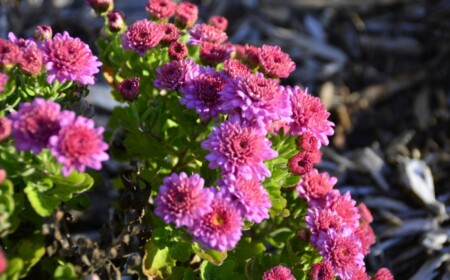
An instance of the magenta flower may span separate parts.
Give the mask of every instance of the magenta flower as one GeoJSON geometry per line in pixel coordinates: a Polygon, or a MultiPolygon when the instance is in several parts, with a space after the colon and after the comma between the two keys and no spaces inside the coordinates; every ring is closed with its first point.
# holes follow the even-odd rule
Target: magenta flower
{"type": "MultiPolygon", "coordinates": [[[[326,233],[329,230],[334,230],[340,232],[345,226],[341,218],[336,212],[329,209],[324,209],[314,207],[307,209],[307,214],[305,218],[306,226],[311,232],[310,241],[313,246],[317,246],[317,242],[319,237],[322,232],[326,233]]],[[[346,231],[350,229],[345,228],[346,231]]]]}
{"type": "Polygon", "coordinates": [[[237,177],[241,176],[245,179],[249,180],[253,179],[262,181],[264,178],[272,176],[269,170],[264,164],[263,161],[277,157],[278,153],[270,148],[271,142],[265,136],[265,131],[261,129],[253,127],[243,127],[238,123],[234,123],[229,121],[225,121],[218,127],[212,127],[213,131],[206,140],[201,143],[201,147],[211,152],[205,157],[209,162],[209,169],[221,168],[223,174],[229,173],[233,174],[237,177]]]}
{"type": "Polygon", "coordinates": [[[227,47],[223,45],[217,45],[212,43],[206,42],[202,42],[200,48],[200,58],[203,64],[211,65],[215,65],[219,63],[223,62],[230,57],[231,53],[227,47]]]}
{"type": "Polygon", "coordinates": [[[369,224],[373,222],[373,217],[370,210],[367,207],[364,203],[361,203],[357,206],[358,212],[360,215],[360,223],[364,224],[365,223],[369,224]]]}
{"type": "Polygon", "coordinates": [[[159,24],[153,22],[146,19],[142,19],[137,21],[128,27],[127,31],[122,34],[121,36],[123,48],[126,50],[132,50],[142,56],[149,50],[157,46],[163,37],[164,35],[159,25],[159,24]]]}
{"type": "Polygon", "coordinates": [[[312,133],[308,132],[303,132],[298,139],[298,145],[303,151],[312,152],[316,151],[316,150],[320,149],[320,145],[319,141],[312,133]]]}
{"type": "Polygon", "coordinates": [[[208,21],[208,24],[222,31],[224,31],[227,29],[228,25],[228,21],[225,17],[216,15],[211,17],[210,17],[208,21]]]}
{"type": "Polygon", "coordinates": [[[119,32],[119,31],[126,26],[124,14],[121,11],[115,10],[108,13],[107,16],[108,27],[111,32],[119,32]]]}
{"type": "Polygon", "coordinates": [[[292,274],[291,270],[288,268],[284,266],[280,265],[273,267],[265,272],[264,273],[262,280],[295,280],[295,278],[292,274]]]}
{"type": "Polygon", "coordinates": [[[178,40],[178,39],[181,35],[181,33],[175,25],[171,23],[161,23],[159,25],[163,33],[163,36],[160,43],[169,44],[178,40]]]}
{"type": "Polygon", "coordinates": [[[288,95],[281,88],[276,80],[267,79],[260,75],[249,75],[241,79],[238,79],[234,82],[228,83],[224,89],[220,94],[223,102],[222,109],[229,114],[236,114],[244,122],[264,128],[268,127],[273,121],[281,120],[289,123],[292,111],[288,95]]]}
{"type": "Polygon", "coordinates": [[[214,195],[211,205],[212,210],[200,218],[196,220],[194,224],[187,229],[194,235],[194,241],[198,242],[203,248],[217,250],[223,252],[230,249],[233,249],[241,238],[243,222],[239,212],[225,192],[213,189],[214,195]]]}
{"type": "Polygon", "coordinates": [[[21,55],[19,47],[14,43],[8,40],[6,40],[2,38],[0,38],[0,68],[2,68],[10,66],[17,63],[21,61],[21,55]]]}
{"type": "Polygon", "coordinates": [[[186,82],[181,86],[180,91],[183,95],[179,102],[188,108],[196,110],[202,120],[206,121],[212,118],[213,119],[217,120],[220,112],[220,107],[222,104],[219,93],[224,87],[226,82],[227,78],[222,72],[217,72],[212,68],[203,68],[198,76],[191,80],[186,82]]]}
{"type": "Polygon", "coordinates": [[[325,106],[321,103],[320,99],[307,93],[307,90],[303,90],[296,86],[294,88],[287,86],[289,87],[285,87],[286,92],[289,94],[292,108],[292,120],[290,133],[292,136],[301,134],[305,132],[310,132],[324,145],[329,145],[328,136],[333,135],[334,131],[333,128],[334,124],[328,120],[330,113],[326,111],[325,106]]]}
{"type": "Polygon", "coordinates": [[[352,229],[356,229],[359,225],[359,220],[360,216],[358,210],[355,206],[356,202],[352,199],[350,193],[348,192],[342,195],[337,190],[333,190],[328,192],[326,198],[326,208],[336,212],[342,219],[345,224],[352,229]]]}
{"type": "Polygon", "coordinates": [[[363,255],[365,256],[370,253],[370,248],[376,241],[376,237],[371,226],[370,225],[365,223],[366,224],[362,224],[355,230],[354,234],[358,237],[361,242],[361,247],[363,255]]]}
{"type": "Polygon", "coordinates": [[[197,21],[198,17],[198,6],[194,4],[187,2],[181,2],[177,7],[175,14],[175,24],[179,27],[185,29],[183,28],[188,28],[192,26],[197,21]]]}
{"type": "Polygon", "coordinates": [[[235,176],[228,174],[225,178],[219,181],[219,186],[227,192],[235,201],[238,208],[241,212],[244,218],[245,218],[249,221],[253,221],[257,223],[261,223],[265,219],[269,218],[268,210],[270,209],[272,205],[266,190],[259,181],[253,179],[247,180],[241,177],[236,178],[235,176]]]}
{"type": "Polygon", "coordinates": [[[361,250],[361,244],[358,238],[352,235],[350,231],[342,231],[340,232],[332,231],[322,232],[321,233],[318,240],[318,248],[319,252],[323,257],[325,261],[330,263],[333,268],[335,275],[343,279],[351,279],[351,276],[357,272],[361,268],[365,267],[364,260],[364,256],[361,250]]]}
{"type": "Polygon", "coordinates": [[[296,66],[287,53],[284,53],[279,46],[272,46],[264,45],[259,49],[258,56],[259,63],[264,73],[271,77],[280,78],[287,78],[290,73],[294,71],[296,66]]]}
{"type": "Polygon", "coordinates": [[[43,62],[43,55],[42,51],[38,48],[37,44],[31,44],[21,49],[22,53],[22,58],[20,62],[19,63],[20,68],[26,73],[30,75],[35,75],[40,73],[42,68],[43,62]]]}
{"type": "Polygon", "coordinates": [[[109,159],[108,154],[104,151],[108,149],[108,144],[104,142],[102,134],[104,130],[102,127],[96,128],[93,120],[80,116],[76,117],[75,113],[64,110],[61,114],[61,128],[57,134],[50,137],[49,142],[50,150],[59,163],[63,164],[62,171],[63,176],[68,176],[74,168],[80,172],[84,172],[87,166],[96,170],[101,169],[101,162],[109,159]]]}
{"type": "MultiPolygon", "coordinates": [[[[0,184],[2,184],[7,177],[7,174],[5,170],[1,168],[0,169],[0,184]]],[[[0,273],[2,272],[1,267],[1,255],[0,258],[0,273]]]]}
{"type": "Polygon", "coordinates": [[[355,271],[351,277],[350,280],[371,280],[371,278],[367,273],[365,267],[361,267],[355,271]]]}
{"type": "Polygon", "coordinates": [[[46,25],[39,25],[41,26],[37,26],[34,32],[33,37],[34,39],[38,41],[42,41],[42,42],[48,39],[50,40],[52,38],[53,34],[52,28],[50,26],[46,25]]]}
{"type": "Polygon", "coordinates": [[[149,14],[151,16],[156,19],[167,19],[174,15],[177,7],[176,3],[170,0],[149,0],[149,1],[146,6],[146,10],[149,14]]]}
{"type": "Polygon", "coordinates": [[[5,271],[8,266],[8,263],[7,258],[6,258],[2,249],[0,249],[0,274],[1,274],[5,271]]]}
{"type": "Polygon", "coordinates": [[[15,147],[19,150],[30,150],[37,154],[41,152],[41,150],[48,147],[49,139],[53,135],[57,134],[60,129],[60,117],[61,119],[60,104],[40,98],[35,98],[32,103],[27,102],[20,105],[18,112],[10,114],[10,118],[12,122],[12,132],[11,134],[15,141],[15,147]]]}
{"type": "Polygon", "coordinates": [[[4,91],[6,85],[7,85],[9,78],[9,76],[7,74],[0,72],[0,93],[4,91]]]}
{"type": "Polygon", "coordinates": [[[188,50],[186,45],[183,43],[177,41],[173,41],[175,42],[170,43],[168,52],[170,60],[181,60],[185,58],[188,54],[188,50]]]}
{"type": "Polygon", "coordinates": [[[288,168],[290,172],[296,175],[301,176],[308,173],[312,170],[313,166],[313,159],[311,155],[311,153],[304,151],[298,153],[289,159],[288,164],[288,168]]]}
{"type": "Polygon", "coordinates": [[[389,269],[385,268],[380,268],[373,277],[372,279],[375,280],[394,280],[394,278],[392,274],[389,269]]]}
{"type": "Polygon", "coordinates": [[[57,33],[52,40],[46,40],[45,44],[42,45],[42,49],[44,53],[44,61],[46,70],[48,71],[47,82],[52,83],[56,80],[62,83],[69,81],[76,81],[83,85],[93,84],[95,83],[94,74],[99,72],[99,67],[102,65],[92,53],[88,45],[84,43],[78,38],[72,38],[66,31],[63,34],[57,33]]]}
{"type": "Polygon", "coordinates": [[[337,178],[328,176],[328,173],[319,173],[317,169],[313,169],[312,171],[302,176],[302,180],[297,186],[297,191],[299,192],[299,196],[305,198],[308,202],[312,199],[318,199],[327,195],[327,194],[333,187],[337,183],[337,178]]]}
{"type": "Polygon", "coordinates": [[[127,78],[118,84],[118,89],[120,94],[125,100],[129,100],[130,101],[134,100],[138,97],[140,88],[140,78],[138,77],[130,77],[132,78],[127,78]]]}
{"type": "Polygon", "coordinates": [[[159,89],[173,90],[177,89],[181,86],[190,81],[199,75],[200,69],[196,63],[189,59],[186,60],[174,61],[166,63],[166,64],[156,69],[157,75],[154,81],[155,87],[159,89]]]}
{"type": "Polygon", "coordinates": [[[11,121],[6,117],[0,117],[0,142],[4,140],[10,136],[11,132],[11,126],[12,128],[11,121]]]}
{"type": "Polygon", "coordinates": [[[197,173],[189,177],[182,171],[179,176],[175,172],[170,176],[164,178],[163,185],[159,187],[159,192],[154,201],[156,207],[155,214],[163,218],[166,223],[175,223],[177,227],[186,226],[194,226],[198,223],[196,221],[204,215],[212,210],[211,206],[211,202],[213,198],[213,194],[208,188],[204,188],[204,181],[197,173]]]}
{"type": "Polygon", "coordinates": [[[227,38],[227,37],[226,33],[219,29],[211,25],[205,24],[196,24],[189,30],[190,38],[188,44],[193,45],[200,45],[201,43],[208,42],[214,44],[220,44],[224,42],[227,38]]]}
{"type": "Polygon", "coordinates": [[[237,77],[245,78],[251,74],[251,71],[249,67],[238,60],[234,59],[227,59],[224,63],[224,72],[229,76],[232,78],[239,78],[237,77]]]}
{"type": "Polygon", "coordinates": [[[321,262],[313,265],[310,272],[311,280],[333,280],[334,276],[333,269],[331,265],[327,262],[321,262]]]}
{"type": "Polygon", "coordinates": [[[96,13],[101,14],[113,8],[114,2],[113,4],[113,0],[87,0],[88,3],[91,8],[95,10],[96,13]]]}

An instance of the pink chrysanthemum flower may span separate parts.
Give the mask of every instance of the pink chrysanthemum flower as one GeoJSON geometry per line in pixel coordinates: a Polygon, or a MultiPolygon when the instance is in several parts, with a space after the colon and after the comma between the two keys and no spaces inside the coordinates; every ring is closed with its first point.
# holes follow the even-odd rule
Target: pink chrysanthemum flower
{"type": "Polygon", "coordinates": [[[188,44],[193,45],[199,45],[204,42],[207,42],[215,44],[220,44],[227,40],[227,36],[226,33],[221,30],[216,28],[216,27],[206,24],[196,24],[189,30],[190,38],[188,44]]]}
{"type": "Polygon", "coordinates": [[[361,247],[363,255],[365,256],[370,253],[370,248],[376,241],[376,237],[371,226],[370,225],[365,223],[366,224],[362,224],[355,230],[354,234],[358,237],[361,242],[361,247]]]}
{"type": "Polygon", "coordinates": [[[236,115],[243,122],[258,126],[266,129],[273,121],[280,120],[289,122],[292,111],[288,96],[278,84],[277,80],[267,79],[261,75],[253,74],[236,80],[236,81],[228,83],[224,89],[220,94],[223,102],[222,109],[229,114],[236,115]]]}
{"type": "Polygon", "coordinates": [[[179,27],[183,29],[191,27],[197,21],[198,17],[198,6],[194,4],[187,2],[181,2],[177,7],[175,14],[175,24],[179,27]]]}
{"type": "Polygon", "coordinates": [[[339,232],[345,226],[343,222],[341,217],[334,211],[328,209],[324,209],[313,207],[307,210],[307,214],[305,218],[306,224],[311,233],[310,237],[310,241],[313,246],[317,246],[318,239],[321,232],[325,232],[331,229],[335,230],[339,232]]]}
{"type": "Polygon", "coordinates": [[[0,142],[9,137],[11,133],[11,129],[12,127],[11,122],[8,118],[4,117],[0,117],[0,142]]]}
{"type": "Polygon", "coordinates": [[[209,162],[209,169],[221,168],[223,174],[230,173],[236,176],[241,176],[245,179],[249,180],[253,179],[262,181],[264,178],[272,176],[269,170],[264,164],[264,161],[277,157],[278,153],[270,148],[271,142],[265,136],[265,130],[253,127],[243,127],[238,123],[234,123],[229,121],[225,121],[218,127],[212,127],[213,131],[206,140],[201,143],[202,148],[211,152],[205,157],[209,162]]]}
{"type": "MultiPolygon", "coordinates": [[[[7,175],[5,170],[0,168],[0,184],[2,184],[7,177],[7,175]]],[[[1,267],[1,255],[0,258],[0,273],[2,272],[1,267]]]]}
{"type": "Polygon", "coordinates": [[[19,47],[14,43],[8,40],[6,40],[2,38],[0,38],[0,68],[2,68],[10,66],[17,63],[21,61],[21,55],[19,47]]]}
{"type": "Polygon", "coordinates": [[[125,17],[123,13],[121,11],[115,10],[110,12],[107,15],[108,29],[112,32],[118,32],[122,30],[126,25],[125,21],[125,17]]]}
{"type": "Polygon", "coordinates": [[[93,84],[95,83],[94,74],[99,72],[99,67],[102,65],[92,53],[88,45],[84,43],[78,38],[72,38],[66,31],[63,34],[57,33],[52,40],[48,40],[41,46],[44,54],[44,61],[46,70],[48,71],[47,82],[52,83],[56,80],[62,83],[69,81],[76,81],[83,85],[93,84]]]}
{"type": "Polygon", "coordinates": [[[323,257],[325,262],[329,262],[333,268],[335,276],[337,276],[341,279],[351,279],[351,276],[357,272],[361,268],[365,267],[364,260],[364,255],[362,254],[360,241],[356,237],[352,235],[351,231],[344,231],[338,232],[331,230],[326,232],[321,232],[317,243],[319,252],[323,257]]]}
{"type": "Polygon", "coordinates": [[[189,59],[183,60],[169,62],[162,66],[156,69],[157,75],[154,81],[154,85],[159,89],[174,90],[178,88],[194,78],[199,75],[200,69],[196,63],[189,59]]]}
{"type": "Polygon", "coordinates": [[[328,173],[319,173],[317,169],[313,169],[312,171],[305,174],[302,178],[301,182],[297,186],[297,191],[299,192],[299,196],[305,198],[308,202],[312,199],[318,199],[327,195],[327,194],[333,187],[337,183],[337,178],[328,176],[328,173]]]}
{"type": "Polygon", "coordinates": [[[304,151],[312,152],[317,150],[320,148],[320,144],[319,141],[312,133],[308,132],[303,132],[298,139],[298,146],[304,151]]]}
{"type": "Polygon", "coordinates": [[[33,37],[35,40],[44,42],[44,41],[48,39],[50,40],[52,38],[53,34],[52,28],[50,26],[46,25],[39,25],[41,26],[37,26],[34,32],[33,37]]]}
{"type": "Polygon", "coordinates": [[[149,14],[151,16],[156,19],[167,19],[174,15],[177,7],[176,3],[170,0],[149,0],[149,1],[146,6],[146,10],[149,14]]]}
{"type": "Polygon", "coordinates": [[[146,19],[142,19],[137,21],[128,27],[127,31],[122,34],[121,36],[123,48],[126,50],[132,50],[142,56],[149,50],[157,46],[161,40],[163,38],[164,34],[161,29],[159,24],[153,22],[146,19]]]}
{"type": "Polygon", "coordinates": [[[187,226],[192,226],[196,224],[196,220],[212,210],[211,206],[211,202],[213,198],[213,194],[208,188],[204,188],[204,181],[198,174],[194,174],[188,177],[183,171],[179,175],[174,173],[169,176],[164,178],[163,185],[159,187],[159,192],[154,201],[156,207],[155,214],[161,217],[167,223],[175,223],[176,227],[187,226]]]}
{"type": "Polygon", "coordinates": [[[345,224],[352,229],[356,229],[359,225],[359,220],[360,216],[356,207],[355,206],[356,202],[352,199],[350,194],[351,193],[347,192],[342,196],[339,191],[335,190],[331,190],[326,197],[326,208],[336,212],[342,219],[345,224]]]}
{"type": "Polygon", "coordinates": [[[359,269],[355,271],[355,273],[351,276],[350,280],[370,280],[371,278],[367,273],[365,269],[365,267],[360,267],[359,269]]]}
{"type": "Polygon", "coordinates": [[[7,74],[0,72],[0,93],[4,91],[6,84],[8,83],[9,77],[7,74]]]}
{"type": "Polygon", "coordinates": [[[200,48],[200,53],[199,55],[201,60],[203,64],[211,65],[215,65],[224,61],[229,58],[231,53],[226,46],[213,44],[208,42],[202,42],[200,48]]]}
{"type": "Polygon", "coordinates": [[[265,219],[269,218],[268,210],[270,209],[272,205],[267,192],[260,182],[254,179],[248,180],[241,177],[237,178],[229,173],[225,178],[219,181],[219,186],[229,193],[231,197],[235,199],[236,204],[243,216],[245,218],[249,221],[253,221],[257,223],[261,223],[265,219]]]}
{"type": "Polygon", "coordinates": [[[321,262],[313,265],[311,269],[310,274],[311,280],[333,280],[334,276],[333,269],[331,265],[327,262],[321,262]]]}
{"type": "Polygon", "coordinates": [[[163,33],[163,36],[161,40],[161,43],[166,45],[171,43],[177,41],[178,39],[181,35],[181,33],[175,25],[171,23],[161,23],[159,25],[163,33]]]}
{"type": "Polygon", "coordinates": [[[292,274],[291,270],[288,268],[284,266],[280,265],[273,267],[265,272],[264,272],[262,280],[295,280],[295,278],[292,274]]]}
{"type": "Polygon", "coordinates": [[[216,15],[211,17],[210,17],[208,21],[208,24],[213,26],[218,29],[224,31],[227,29],[228,25],[228,21],[225,17],[216,15]]]}
{"type": "Polygon", "coordinates": [[[217,120],[220,112],[220,107],[222,104],[219,93],[223,89],[227,79],[226,75],[221,72],[217,72],[212,68],[204,68],[198,76],[182,85],[180,91],[183,95],[179,102],[188,108],[196,110],[202,120],[206,121],[212,118],[213,119],[217,120]]]}
{"type": "Polygon", "coordinates": [[[237,77],[245,78],[251,74],[251,71],[249,67],[238,60],[234,59],[227,59],[224,63],[224,72],[229,76],[232,78],[239,78],[237,77]]]}
{"type": "Polygon", "coordinates": [[[333,128],[334,124],[330,121],[328,121],[329,113],[318,97],[315,97],[307,93],[307,90],[303,90],[296,86],[292,88],[288,86],[285,89],[290,97],[292,109],[292,123],[290,123],[290,136],[299,135],[305,132],[311,132],[324,146],[329,144],[328,136],[333,135],[334,131],[333,128]]]}
{"type": "Polygon", "coordinates": [[[133,78],[128,78],[124,80],[118,84],[118,89],[120,94],[125,100],[129,100],[130,101],[134,100],[138,97],[140,88],[140,78],[138,77],[131,77],[133,78]]]}
{"type": "Polygon", "coordinates": [[[0,274],[1,274],[5,271],[8,266],[8,262],[6,258],[2,249],[0,249],[0,274]]]}
{"type": "Polygon", "coordinates": [[[365,223],[369,224],[373,222],[373,217],[370,210],[367,207],[364,203],[361,203],[357,206],[358,212],[360,215],[360,223],[364,224],[365,223]]]}
{"type": "Polygon", "coordinates": [[[394,278],[392,274],[389,269],[385,268],[380,268],[373,277],[372,279],[375,280],[394,280],[394,278]]]}
{"type": "Polygon", "coordinates": [[[50,137],[49,142],[49,147],[51,152],[55,157],[59,163],[63,164],[62,171],[63,176],[68,176],[74,168],[80,172],[84,172],[87,166],[96,170],[101,170],[101,162],[109,159],[108,154],[104,152],[108,149],[108,144],[104,142],[102,134],[104,130],[103,126],[96,128],[93,120],[80,116],[76,117],[75,113],[67,111],[63,111],[60,115],[65,115],[60,119],[61,128],[57,134],[50,137]]]}
{"type": "Polygon", "coordinates": [[[244,47],[245,52],[244,56],[244,60],[246,64],[253,68],[259,65],[259,48],[255,46],[246,44],[244,47]]]}
{"type": "Polygon", "coordinates": [[[188,51],[187,46],[183,43],[177,41],[170,43],[168,51],[169,57],[172,60],[181,60],[188,56],[188,51]]]}
{"type": "Polygon", "coordinates": [[[12,122],[12,132],[11,134],[15,141],[15,147],[19,150],[30,150],[37,154],[41,152],[41,150],[48,147],[49,138],[54,135],[57,134],[60,129],[60,104],[40,98],[35,98],[32,103],[22,103],[17,113],[11,113],[10,118],[12,122]]]}
{"type": "Polygon", "coordinates": [[[312,170],[313,166],[313,158],[311,157],[311,153],[303,151],[298,153],[289,159],[288,164],[288,168],[290,172],[296,175],[301,176],[308,173],[312,170]]]}
{"type": "Polygon", "coordinates": [[[284,53],[279,46],[273,46],[263,45],[259,50],[258,55],[259,63],[264,73],[271,77],[280,78],[287,78],[290,73],[294,71],[296,66],[287,53],[284,53]]]}
{"type": "Polygon", "coordinates": [[[243,220],[239,212],[232,202],[230,197],[224,192],[213,189],[214,195],[211,205],[212,210],[194,222],[196,223],[187,229],[194,235],[194,241],[199,242],[201,246],[207,249],[214,249],[222,252],[234,248],[241,237],[242,233],[243,220]]]}
{"type": "Polygon", "coordinates": [[[31,44],[21,49],[22,53],[22,58],[19,63],[20,68],[26,73],[30,75],[35,75],[41,72],[42,67],[43,63],[43,56],[42,52],[38,47],[36,44],[31,44]]]}

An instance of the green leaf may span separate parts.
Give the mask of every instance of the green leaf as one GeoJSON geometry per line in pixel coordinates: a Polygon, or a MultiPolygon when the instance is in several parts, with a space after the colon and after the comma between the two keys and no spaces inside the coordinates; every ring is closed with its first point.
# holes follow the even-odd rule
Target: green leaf
{"type": "Polygon", "coordinates": [[[36,233],[29,238],[20,240],[18,246],[17,253],[18,251],[18,257],[22,258],[23,264],[23,268],[21,271],[21,278],[27,275],[33,266],[44,256],[45,252],[44,241],[44,237],[40,233],[36,233]]]}
{"type": "Polygon", "coordinates": [[[188,261],[191,254],[191,245],[184,242],[179,242],[174,245],[175,246],[170,247],[170,256],[174,259],[183,262],[188,261]]]}
{"type": "Polygon", "coordinates": [[[211,250],[206,250],[200,247],[201,246],[197,243],[195,241],[192,245],[192,247],[193,251],[203,259],[215,265],[221,265],[223,262],[227,257],[227,252],[220,252],[215,250],[209,249],[211,250]]]}
{"type": "Polygon", "coordinates": [[[75,270],[74,266],[70,263],[66,263],[59,266],[56,269],[53,276],[55,280],[78,280],[79,278],[75,270]]]}
{"type": "Polygon", "coordinates": [[[40,192],[39,190],[43,185],[29,181],[25,187],[24,191],[31,205],[38,215],[45,217],[50,216],[51,214],[58,205],[60,201],[56,197],[49,195],[44,192],[40,192]]]}
{"type": "Polygon", "coordinates": [[[143,271],[144,274],[151,279],[157,278],[166,279],[164,278],[172,272],[170,267],[175,265],[175,261],[171,258],[169,252],[169,248],[167,247],[160,249],[151,242],[153,241],[149,241],[145,247],[145,252],[142,265],[143,271]]]}
{"type": "Polygon", "coordinates": [[[201,279],[214,280],[219,280],[236,279],[234,270],[236,266],[236,263],[232,260],[225,260],[221,266],[215,266],[210,263],[206,261],[203,261],[200,267],[200,273],[201,279]]]}
{"type": "Polygon", "coordinates": [[[8,265],[6,270],[0,279],[14,280],[18,280],[19,279],[24,266],[24,262],[20,258],[16,257],[15,258],[9,259],[8,260],[8,265]]]}
{"type": "Polygon", "coordinates": [[[266,248],[262,242],[260,242],[252,241],[250,237],[245,237],[240,240],[235,249],[235,253],[234,255],[236,258],[240,263],[244,263],[249,259],[264,252],[266,248]]]}

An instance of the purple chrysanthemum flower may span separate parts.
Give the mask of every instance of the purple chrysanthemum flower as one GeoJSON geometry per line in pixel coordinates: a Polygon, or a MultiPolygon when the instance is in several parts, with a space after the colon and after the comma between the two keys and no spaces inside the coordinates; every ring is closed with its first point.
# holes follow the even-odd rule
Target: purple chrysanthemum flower
{"type": "Polygon", "coordinates": [[[200,53],[199,55],[201,60],[203,64],[212,65],[216,65],[219,63],[223,62],[230,57],[232,51],[231,51],[224,45],[219,45],[207,42],[203,42],[200,46],[200,53]]]}
{"type": "Polygon", "coordinates": [[[161,29],[159,24],[153,22],[146,19],[142,19],[137,21],[128,27],[127,31],[122,34],[121,37],[123,41],[122,43],[125,50],[132,50],[140,55],[144,55],[147,51],[157,46],[163,37],[165,35],[161,29]]]}
{"type": "Polygon", "coordinates": [[[292,136],[301,134],[305,132],[311,132],[324,146],[329,144],[328,136],[333,135],[334,131],[333,129],[334,123],[328,120],[330,114],[317,96],[315,97],[307,93],[307,89],[303,90],[296,86],[292,88],[288,86],[284,88],[290,97],[292,109],[292,121],[290,124],[290,133],[292,136]]]}
{"type": "Polygon", "coordinates": [[[288,268],[284,266],[280,265],[273,267],[265,272],[264,273],[262,280],[295,280],[295,278],[292,274],[291,270],[288,268]]]}
{"type": "Polygon", "coordinates": [[[214,44],[220,44],[224,42],[227,38],[227,37],[226,33],[219,29],[211,25],[205,24],[196,24],[189,30],[190,38],[188,44],[193,45],[198,45],[204,42],[208,42],[214,44]]]}
{"type": "Polygon", "coordinates": [[[212,68],[204,68],[198,76],[181,86],[180,91],[183,95],[179,102],[188,108],[196,110],[202,120],[205,121],[211,119],[218,119],[221,103],[219,92],[224,88],[227,78],[223,73],[217,72],[212,68]]]}
{"type": "Polygon", "coordinates": [[[78,38],[72,38],[66,31],[63,34],[57,33],[52,40],[48,40],[41,46],[44,53],[44,61],[46,70],[48,71],[47,82],[52,83],[56,80],[62,83],[69,81],[76,81],[83,85],[93,84],[95,83],[94,74],[99,73],[99,68],[102,64],[92,53],[88,45],[84,43],[78,38]]]}
{"type": "Polygon", "coordinates": [[[60,117],[61,119],[60,104],[40,98],[35,98],[32,103],[22,103],[17,113],[11,113],[10,118],[12,122],[12,136],[15,141],[15,147],[19,150],[30,150],[37,154],[41,152],[41,150],[48,147],[49,139],[53,135],[57,134],[60,129],[60,117]]]}
{"type": "Polygon", "coordinates": [[[132,78],[127,78],[118,84],[118,89],[120,94],[125,100],[129,100],[130,101],[134,100],[138,97],[140,88],[140,78],[138,77],[130,77],[132,78]]]}
{"type": "Polygon", "coordinates": [[[278,156],[278,153],[270,148],[271,142],[265,136],[265,130],[253,127],[243,127],[238,123],[234,123],[229,121],[225,121],[218,127],[212,127],[213,131],[206,140],[201,143],[202,148],[211,152],[205,157],[209,162],[209,169],[221,168],[222,173],[230,173],[236,176],[241,176],[245,179],[249,180],[253,179],[258,180],[264,180],[264,178],[272,176],[269,170],[264,164],[263,161],[271,159],[278,156]]]}
{"type": "Polygon", "coordinates": [[[261,223],[265,219],[269,218],[268,210],[270,209],[272,205],[267,192],[260,182],[254,179],[247,180],[241,177],[236,178],[234,175],[228,174],[225,178],[219,181],[219,186],[229,193],[231,197],[235,198],[236,205],[244,217],[249,221],[253,221],[257,223],[261,223]]]}
{"type": "Polygon", "coordinates": [[[313,246],[317,246],[317,241],[321,232],[325,232],[329,230],[333,230],[340,231],[345,225],[342,220],[342,219],[336,212],[329,209],[324,209],[313,207],[307,210],[307,214],[305,218],[306,223],[306,227],[311,231],[310,241],[313,246]]]}
{"type": "Polygon", "coordinates": [[[0,93],[4,91],[6,84],[8,83],[9,77],[7,74],[0,72],[0,93]]]}
{"type": "Polygon", "coordinates": [[[60,120],[61,128],[57,134],[50,137],[49,142],[50,150],[59,163],[63,164],[62,171],[63,176],[68,176],[74,168],[80,172],[84,172],[86,167],[89,167],[97,170],[101,169],[101,162],[109,159],[108,154],[104,151],[108,149],[108,144],[104,142],[102,134],[104,130],[103,126],[96,128],[93,120],[80,116],[76,117],[75,112],[66,111],[62,111],[60,120]]]}
{"type": "Polygon", "coordinates": [[[211,206],[211,202],[213,198],[213,194],[208,188],[204,188],[204,181],[197,173],[189,177],[182,171],[178,176],[175,172],[170,176],[164,178],[164,184],[160,187],[158,195],[155,199],[154,203],[156,207],[155,214],[163,218],[166,223],[175,223],[177,227],[186,226],[193,226],[196,220],[212,210],[211,206]]]}
{"type": "Polygon", "coordinates": [[[188,228],[194,237],[194,241],[199,242],[202,247],[209,249],[214,249],[222,252],[234,248],[241,237],[243,222],[242,218],[237,208],[233,204],[230,197],[224,192],[213,189],[214,197],[211,203],[211,211],[195,221],[195,224],[188,228]]]}
{"type": "Polygon", "coordinates": [[[237,113],[239,118],[244,121],[265,128],[274,121],[279,120],[289,122],[292,111],[288,95],[284,91],[278,84],[276,80],[264,78],[262,74],[249,75],[241,79],[238,79],[234,82],[228,83],[224,89],[220,94],[223,102],[222,108],[225,112],[235,114],[237,113]]]}
{"type": "Polygon", "coordinates": [[[351,276],[357,272],[361,268],[365,267],[364,260],[364,256],[361,249],[361,244],[358,238],[352,234],[352,231],[341,231],[339,232],[330,230],[326,232],[321,232],[317,243],[319,252],[323,257],[325,261],[330,263],[333,268],[335,276],[337,276],[341,279],[351,279],[351,276]]]}
{"type": "Polygon", "coordinates": [[[160,67],[156,69],[157,75],[154,81],[154,85],[159,89],[174,90],[178,88],[194,78],[199,75],[200,71],[199,65],[194,62],[190,59],[182,60],[169,62],[160,67]]]}

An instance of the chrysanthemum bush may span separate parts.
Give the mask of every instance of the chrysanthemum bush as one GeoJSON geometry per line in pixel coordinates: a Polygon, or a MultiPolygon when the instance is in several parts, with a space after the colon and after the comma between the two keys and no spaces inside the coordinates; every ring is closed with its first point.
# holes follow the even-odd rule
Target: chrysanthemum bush
{"type": "Polygon", "coordinates": [[[364,204],[357,205],[348,192],[344,194],[333,188],[338,179],[313,167],[321,160],[320,146],[328,144],[334,126],[324,105],[303,87],[282,85],[281,81],[295,71],[295,62],[278,46],[237,45],[227,41],[227,19],[216,15],[203,23],[198,20],[198,7],[188,2],[176,3],[169,0],[150,0],[145,8],[149,17],[126,24],[124,13],[115,9],[112,1],[88,0],[89,4],[105,22],[105,36],[98,39],[99,59],[86,44],[66,32],[54,34],[49,26],[37,26],[34,38],[22,39],[11,33],[7,39],[0,39],[0,227],[1,243],[6,259],[1,254],[0,265],[5,280],[25,277],[36,266],[51,279],[71,279],[94,274],[106,279],[105,268],[93,265],[78,265],[83,246],[71,239],[67,226],[63,226],[69,247],[51,251],[43,235],[49,231],[47,221],[70,209],[83,210],[89,206],[89,198],[83,193],[94,185],[93,172],[102,168],[102,163],[111,158],[131,165],[119,178],[113,178],[112,184],[123,195],[116,207],[136,214],[131,222],[122,226],[120,236],[135,236],[138,227],[140,238],[121,255],[111,253],[105,256],[115,268],[114,275],[127,274],[152,279],[394,279],[386,268],[371,276],[366,272],[364,260],[375,240],[370,212],[364,204]],[[95,125],[84,99],[101,68],[115,99],[125,105],[114,108],[106,129],[95,125]],[[129,255],[141,257],[131,264],[129,255]]]}

